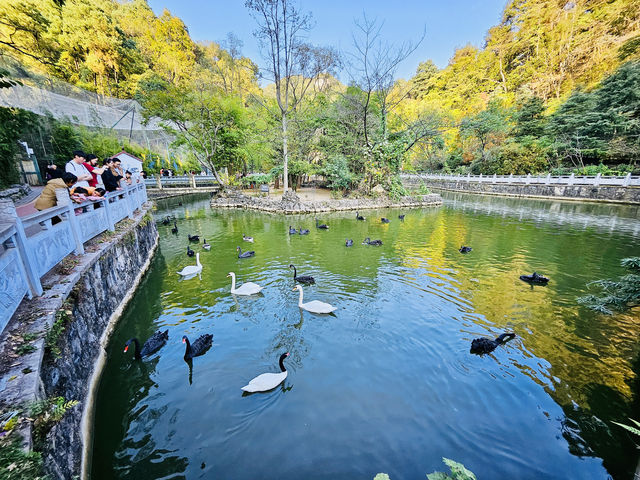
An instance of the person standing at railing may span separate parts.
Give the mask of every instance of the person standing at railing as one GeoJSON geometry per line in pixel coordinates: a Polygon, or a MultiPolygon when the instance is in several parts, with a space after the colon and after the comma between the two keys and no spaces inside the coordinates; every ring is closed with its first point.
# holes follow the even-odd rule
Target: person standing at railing
{"type": "Polygon", "coordinates": [[[82,150],[77,150],[73,152],[74,158],[68,162],[65,167],[65,171],[72,174],[76,176],[77,178],[76,186],[85,187],[89,187],[89,181],[93,178],[90,173],[84,165],[86,155],[82,150]]]}
{"type": "Polygon", "coordinates": [[[90,172],[92,178],[89,182],[89,186],[94,188],[102,183],[102,179],[97,177],[104,172],[104,168],[98,167],[98,157],[94,154],[87,154],[86,159],[84,163],[85,168],[90,172]]]}
{"type": "Polygon", "coordinates": [[[120,181],[123,177],[119,174],[117,169],[122,161],[116,158],[114,159],[109,159],[105,160],[104,166],[106,167],[102,175],[102,179],[107,192],[112,192],[120,189],[120,181]]]}
{"type": "Polygon", "coordinates": [[[59,189],[63,189],[67,190],[77,182],[77,178],[73,173],[65,172],[61,178],[56,178],[49,180],[40,195],[36,200],[34,206],[38,210],[43,210],[57,206],[57,199],[55,191],[59,189]]]}

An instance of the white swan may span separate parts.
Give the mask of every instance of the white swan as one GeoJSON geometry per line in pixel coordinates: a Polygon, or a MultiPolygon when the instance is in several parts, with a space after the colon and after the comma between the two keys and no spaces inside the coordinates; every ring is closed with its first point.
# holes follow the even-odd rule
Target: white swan
{"type": "Polygon", "coordinates": [[[196,253],[196,264],[195,266],[191,265],[183,268],[181,271],[177,272],[180,275],[185,277],[197,274],[201,272],[203,267],[199,259],[199,253],[200,252],[196,253]]]}
{"type": "Polygon", "coordinates": [[[236,281],[235,272],[231,272],[226,276],[232,278],[232,282],[231,291],[232,294],[241,295],[251,295],[259,293],[263,288],[263,287],[257,284],[250,282],[245,282],[243,285],[236,289],[235,287],[236,281]]]}
{"type": "Polygon", "coordinates": [[[264,373],[254,378],[245,386],[240,389],[246,392],[261,392],[270,390],[276,387],[285,380],[288,374],[284,366],[283,361],[285,358],[289,356],[289,353],[285,353],[280,356],[279,363],[281,369],[281,373],[264,373]]]}
{"type": "Polygon", "coordinates": [[[303,290],[301,285],[296,285],[292,291],[299,290],[300,293],[298,306],[302,309],[306,310],[313,313],[326,314],[332,313],[333,311],[337,310],[337,308],[327,303],[316,300],[310,301],[312,302],[303,303],[303,290]]]}

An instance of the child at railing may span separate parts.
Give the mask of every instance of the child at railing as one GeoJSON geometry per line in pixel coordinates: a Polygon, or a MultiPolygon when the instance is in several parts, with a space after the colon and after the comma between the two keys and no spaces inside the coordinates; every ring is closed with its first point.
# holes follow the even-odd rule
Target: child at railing
{"type": "Polygon", "coordinates": [[[82,203],[88,200],[95,201],[101,199],[105,193],[105,189],[98,187],[76,187],[71,190],[71,197],[74,201],[78,203],[82,203]]]}

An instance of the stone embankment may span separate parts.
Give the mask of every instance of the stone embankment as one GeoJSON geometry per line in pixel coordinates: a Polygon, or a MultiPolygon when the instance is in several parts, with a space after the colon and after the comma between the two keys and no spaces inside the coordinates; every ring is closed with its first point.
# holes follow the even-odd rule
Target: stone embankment
{"type": "Polygon", "coordinates": [[[304,202],[293,192],[286,192],[280,199],[272,199],[265,197],[246,196],[237,190],[223,193],[211,199],[211,208],[235,208],[250,209],[273,213],[286,214],[301,214],[359,210],[383,208],[417,208],[429,206],[437,206],[442,204],[442,199],[439,194],[419,195],[411,197],[406,197],[396,200],[381,196],[369,198],[342,199],[322,201],[304,202]]]}
{"type": "MultiPolygon", "coordinates": [[[[44,295],[28,300],[24,300],[5,329],[0,340],[0,350],[4,359],[11,358],[11,364],[0,368],[0,385],[2,389],[2,403],[6,406],[28,405],[32,401],[61,396],[67,401],[76,400],[79,404],[69,409],[60,422],[56,423],[41,442],[45,469],[51,478],[70,479],[82,475],[83,457],[90,448],[90,426],[92,422],[92,396],[104,362],[104,346],[123,309],[149,265],[158,241],[158,232],[149,211],[151,203],[141,212],[117,225],[115,233],[107,233],[85,244],[85,255],[70,256],[43,278],[44,295]],[[30,343],[35,350],[19,356],[12,345],[19,337],[36,339],[30,343]]],[[[31,424],[25,422],[20,431],[31,445],[31,424]]]]}
{"type": "Polygon", "coordinates": [[[565,200],[634,204],[640,204],[640,188],[631,186],[625,187],[621,186],[603,185],[598,186],[590,185],[558,185],[493,183],[489,181],[483,182],[470,182],[458,180],[434,179],[422,179],[407,177],[403,177],[403,183],[405,187],[410,188],[423,184],[430,188],[441,190],[489,195],[541,198],[549,198],[565,200]]]}

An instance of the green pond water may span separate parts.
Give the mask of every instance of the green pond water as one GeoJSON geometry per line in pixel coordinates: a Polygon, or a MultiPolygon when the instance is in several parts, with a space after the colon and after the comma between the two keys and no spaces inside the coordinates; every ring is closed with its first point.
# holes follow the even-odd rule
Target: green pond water
{"type": "Polygon", "coordinates": [[[575,303],[590,281],[623,275],[620,259],[639,254],[639,208],[445,194],[445,205],[434,209],[365,211],[366,222],[355,221],[355,212],[321,215],[330,230],[316,230],[312,216],[285,217],[238,210],[210,210],[207,199],[161,201],[155,218],[176,214],[179,234],[159,223],[160,243],[152,264],[112,336],[97,397],[91,472],[92,479],[259,479],[371,479],[380,471],[396,479],[418,479],[435,470],[445,470],[441,456],[461,461],[481,479],[587,479],[630,479],[639,460],[632,436],[610,422],[640,417],[637,374],[640,367],[638,343],[639,311],[605,317],[586,310],[575,303]],[[338,308],[332,317],[300,311],[289,264],[296,264],[299,274],[314,275],[317,285],[304,288],[305,300],[325,300],[338,308]],[[145,340],[157,329],[169,329],[169,342],[156,354],[137,362],[122,347],[131,336],[145,340]],[[285,363],[289,373],[283,384],[268,393],[243,394],[241,387],[258,374],[278,371],[278,356],[291,352],[285,363]],[[182,281],[175,272],[196,262],[186,256],[187,234],[200,234],[202,276],[182,281]],[[469,349],[473,337],[494,337],[505,331],[514,331],[518,337],[485,356],[471,355],[469,349]],[[183,334],[192,340],[205,333],[214,334],[214,346],[190,366],[183,360],[183,334]],[[227,272],[235,272],[239,282],[252,281],[265,287],[260,296],[232,296],[227,272]],[[517,278],[534,270],[551,277],[547,287],[532,287],[517,278]],[[240,260],[236,257],[236,245],[257,252],[254,258],[240,260]],[[288,235],[288,226],[310,228],[309,236],[288,235]],[[381,247],[361,245],[365,236],[384,241],[381,247]],[[467,256],[457,252],[462,244],[474,248],[467,256]],[[212,245],[211,252],[202,250],[202,236],[212,245]],[[241,241],[243,233],[255,237],[254,244],[241,241]],[[354,239],[354,247],[345,248],[345,238],[354,239]],[[392,221],[382,225],[381,215],[392,221]]]}

